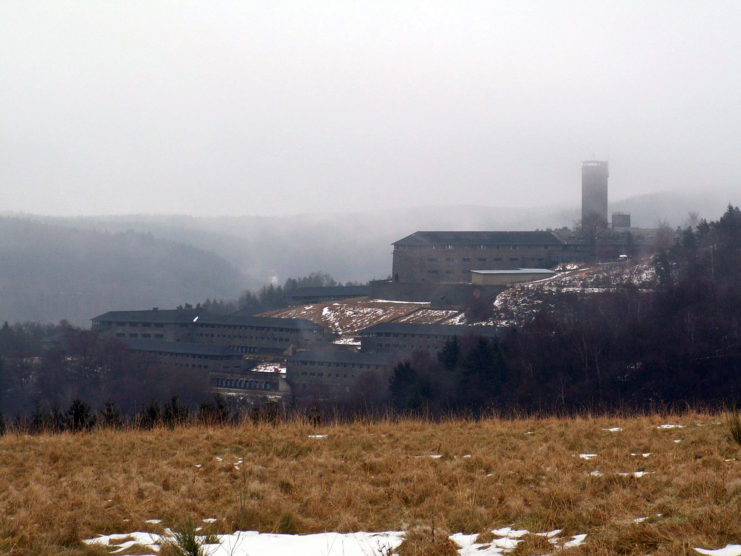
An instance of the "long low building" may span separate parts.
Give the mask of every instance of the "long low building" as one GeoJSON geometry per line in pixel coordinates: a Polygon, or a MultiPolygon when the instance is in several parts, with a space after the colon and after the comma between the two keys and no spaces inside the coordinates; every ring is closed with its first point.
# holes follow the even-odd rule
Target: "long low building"
{"type": "Polygon", "coordinates": [[[320,325],[304,319],[286,319],[250,316],[237,314],[225,315],[215,315],[199,309],[187,309],[165,310],[154,309],[141,311],[112,311],[92,318],[92,329],[128,340],[180,342],[198,342],[230,346],[240,353],[263,354],[281,354],[296,348],[307,347],[325,342],[324,330],[320,325]]]}
{"type": "Polygon", "coordinates": [[[452,337],[478,337],[493,338],[501,334],[501,328],[493,326],[457,325],[429,324],[413,324],[391,322],[381,323],[364,329],[360,334],[362,352],[369,352],[408,354],[414,351],[423,351],[438,352],[452,337]]]}
{"type": "Polygon", "coordinates": [[[123,338],[123,342],[131,349],[140,352],[154,355],[162,364],[178,368],[199,369],[208,372],[238,371],[245,368],[244,356],[232,347],[194,342],[173,342],[158,340],[148,340],[123,338]]]}
{"type": "Polygon", "coordinates": [[[390,368],[395,359],[391,354],[379,353],[364,353],[352,351],[327,349],[299,351],[287,359],[286,378],[296,399],[310,401],[337,400],[349,394],[358,380],[366,373],[382,373],[390,368]]]}

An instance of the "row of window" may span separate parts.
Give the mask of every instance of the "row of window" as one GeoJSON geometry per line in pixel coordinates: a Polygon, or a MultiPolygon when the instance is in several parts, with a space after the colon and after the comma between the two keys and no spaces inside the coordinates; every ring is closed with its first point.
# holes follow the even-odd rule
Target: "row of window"
{"type": "MultiPolygon", "coordinates": [[[[321,377],[325,376],[323,372],[314,372],[302,371],[301,374],[302,376],[321,377]]],[[[346,373],[341,375],[340,373],[335,373],[334,377],[339,378],[348,378],[348,374],[346,373]]],[[[329,378],[333,377],[333,373],[327,373],[327,377],[329,378]]],[[[350,374],[350,378],[355,378],[356,374],[350,374]]]]}
{"type": "Polygon", "coordinates": [[[274,382],[264,381],[259,381],[244,379],[232,379],[216,377],[212,379],[212,383],[215,387],[246,390],[278,390],[278,384],[274,382]]]}
{"type": "Polygon", "coordinates": [[[380,365],[367,364],[357,363],[337,363],[333,362],[311,361],[297,361],[297,364],[301,365],[316,366],[321,366],[351,368],[370,368],[379,369],[380,365]]]}

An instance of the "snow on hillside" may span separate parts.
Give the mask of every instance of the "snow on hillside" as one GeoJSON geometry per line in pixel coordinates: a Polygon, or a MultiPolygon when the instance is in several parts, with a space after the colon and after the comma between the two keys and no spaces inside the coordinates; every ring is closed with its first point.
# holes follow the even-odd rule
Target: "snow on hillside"
{"type": "Polygon", "coordinates": [[[429,308],[429,303],[418,303],[383,300],[375,300],[367,298],[354,298],[346,300],[290,307],[266,313],[262,316],[285,318],[303,318],[324,326],[333,333],[343,337],[354,337],[362,330],[376,324],[388,321],[421,323],[428,324],[437,323],[450,316],[458,313],[458,311],[442,310],[434,310],[429,308]]]}
{"type": "MultiPolygon", "coordinates": [[[[560,293],[591,294],[612,291],[627,287],[636,288],[640,291],[649,291],[656,285],[656,274],[652,257],[633,264],[629,262],[619,262],[588,265],[571,263],[559,265],[556,275],[545,279],[516,285],[500,293],[493,302],[493,317],[477,324],[508,326],[520,325],[534,316],[544,305],[555,304],[560,293]]],[[[351,343],[357,346],[357,336],[361,330],[381,322],[394,322],[420,324],[445,324],[450,325],[469,324],[462,310],[432,309],[429,303],[416,303],[364,298],[354,298],[345,300],[296,306],[270,312],[262,315],[283,318],[303,318],[321,325],[340,337],[339,343],[351,343]]]]}

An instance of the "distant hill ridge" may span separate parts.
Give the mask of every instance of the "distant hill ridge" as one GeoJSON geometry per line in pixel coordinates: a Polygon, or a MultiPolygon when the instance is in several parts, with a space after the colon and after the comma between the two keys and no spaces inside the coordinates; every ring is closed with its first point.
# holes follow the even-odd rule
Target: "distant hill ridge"
{"type": "Polygon", "coordinates": [[[30,321],[53,322],[65,319],[76,325],[88,326],[91,316],[113,309],[171,306],[213,298],[236,298],[245,285],[239,271],[222,257],[195,247],[133,231],[116,233],[60,226],[26,218],[0,218],[0,321],[30,321]]]}

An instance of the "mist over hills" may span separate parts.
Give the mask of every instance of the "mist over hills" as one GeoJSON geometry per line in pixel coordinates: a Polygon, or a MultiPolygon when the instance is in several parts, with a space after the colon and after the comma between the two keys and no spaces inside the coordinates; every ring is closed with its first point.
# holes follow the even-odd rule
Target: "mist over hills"
{"type": "MultiPolygon", "coordinates": [[[[327,272],[341,282],[385,278],[391,273],[391,243],[418,230],[525,230],[573,226],[579,218],[579,209],[568,207],[510,208],[473,205],[445,207],[432,206],[369,212],[305,214],[285,216],[197,217],[177,215],[136,215],[60,218],[29,216],[22,218],[0,218],[0,320],[28,320],[55,321],[65,318],[77,324],[87,324],[90,317],[109,309],[165,307],[212,298],[235,299],[241,291],[319,271],[327,272]]],[[[683,225],[691,211],[711,220],[720,216],[728,203],[738,204],[738,195],[729,190],[709,190],[701,192],[667,192],[634,197],[611,203],[609,211],[631,212],[634,227],[654,227],[662,220],[673,226],[683,225]]]]}
{"type": "Polygon", "coordinates": [[[32,321],[53,322],[65,319],[76,325],[88,326],[90,317],[112,309],[149,308],[156,306],[170,307],[187,302],[194,302],[216,297],[236,297],[244,286],[243,278],[235,267],[217,255],[192,246],[132,231],[115,233],[71,228],[30,219],[0,217],[0,322],[32,321]]]}

